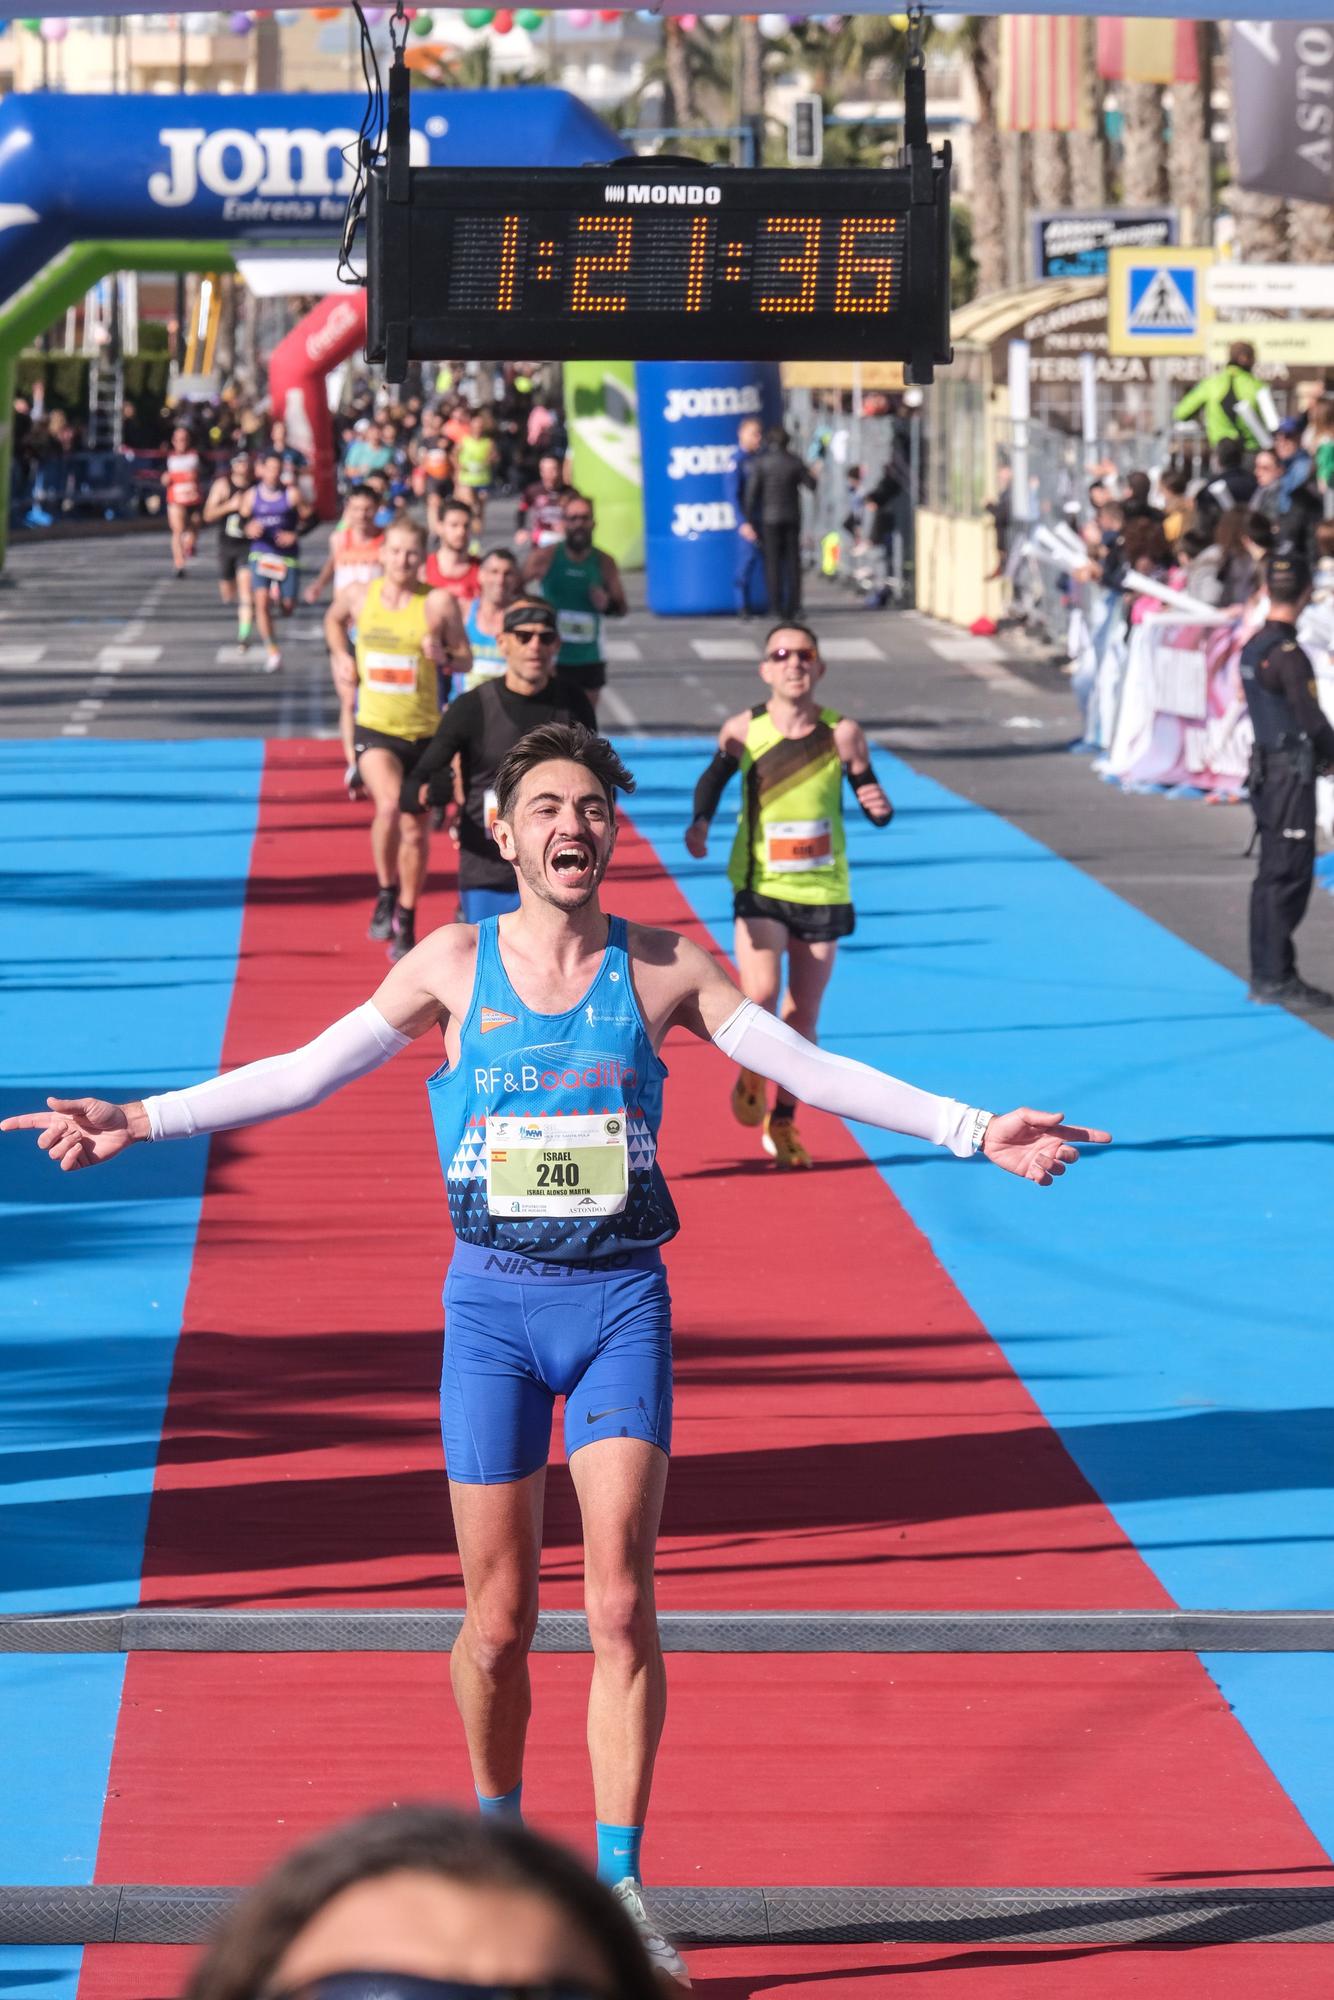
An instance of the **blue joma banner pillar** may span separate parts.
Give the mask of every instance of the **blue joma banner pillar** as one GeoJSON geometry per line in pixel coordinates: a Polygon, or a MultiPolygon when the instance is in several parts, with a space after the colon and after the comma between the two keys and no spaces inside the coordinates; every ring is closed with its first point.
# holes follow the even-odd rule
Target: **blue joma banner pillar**
{"type": "Polygon", "coordinates": [[[734,609],[740,520],[730,490],[739,424],[749,416],[768,426],[782,419],[781,377],[777,363],[640,363],[637,372],[643,475],[648,604],[655,613],[672,615],[724,613],[734,609]]]}

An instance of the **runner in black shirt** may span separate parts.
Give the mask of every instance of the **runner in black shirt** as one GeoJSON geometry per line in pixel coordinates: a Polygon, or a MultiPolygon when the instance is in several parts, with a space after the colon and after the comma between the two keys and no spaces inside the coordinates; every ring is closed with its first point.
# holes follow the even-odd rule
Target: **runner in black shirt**
{"type": "Polygon", "coordinates": [[[446,803],[453,797],[452,764],[460,760],[464,796],[459,827],[460,919],[466,923],[515,910],[519,901],[513,866],[500,853],[490,833],[496,813],[494,777],[505,756],[527,732],[550,721],[575,722],[595,730],[594,713],[583,691],[552,677],[559,643],[555,613],[546,602],[522,599],[507,610],[498,640],[505,660],[505,674],[459,696],[445,711],[434,737],[403,781],[400,804],[403,811],[420,812],[429,804],[446,803]]]}

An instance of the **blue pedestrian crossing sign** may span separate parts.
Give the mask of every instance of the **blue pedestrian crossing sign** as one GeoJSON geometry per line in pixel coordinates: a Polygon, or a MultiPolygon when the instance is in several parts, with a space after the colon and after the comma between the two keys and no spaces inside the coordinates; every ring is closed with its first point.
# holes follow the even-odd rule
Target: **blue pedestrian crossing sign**
{"type": "Polygon", "coordinates": [[[1122,355],[1205,354],[1212,316],[1206,293],[1205,268],[1215,260],[1213,250],[1191,250],[1167,246],[1155,248],[1116,248],[1108,256],[1108,318],[1109,352],[1122,355]]]}
{"type": "Polygon", "coordinates": [[[1164,266],[1155,269],[1143,268],[1132,271],[1129,286],[1128,327],[1134,333],[1161,332],[1185,336],[1194,335],[1198,326],[1197,293],[1198,274],[1188,266],[1164,266]]]}

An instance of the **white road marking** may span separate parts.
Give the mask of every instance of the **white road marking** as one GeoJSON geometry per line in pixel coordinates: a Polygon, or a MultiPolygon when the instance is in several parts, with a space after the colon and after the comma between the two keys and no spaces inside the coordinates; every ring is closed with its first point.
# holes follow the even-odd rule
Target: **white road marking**
{"type": "Polygon", "coordinates": [[[962,634],[959,638],[931,638],[928,642],[934,652],[949,664],[958,666],[999,693],[1032,697],[1032,686],[1002,664],[1006,658],[1005,652],[990,639],[962,634]]]}
{"type": "Polygon", "coordinates": [[[82,736],[88,733],[87,725],[82,722],[70,722],[63,726],[62,735],[71,736],[82,736]]]}
{"type": "Polygon", "coordinates": [[[758,647],[756,642],[739,637],[712,639],[692,639],[691,648],[701,660],[708,661],[742,660],[753,663],[758,657],[758,647]]]}
{"type": "Polygon", "coordinates": [[[628,663],[641,661],[643,657],[640,647],[634,639],[609,638],[604,641],[603,650],[605,660],[609,663],[628,663]]]}
{"type": "Polygon", "coordinates": [[[827,663],[869,661],[885,662],[886,655],[881,647],[870,639],[859,637],[838,638],[820,639],[820,654],[827,663]]]}
{"type": "Polygon", "coordinates": [[[263,648],[253,644],[249,650],[243,650],[237,643],[220,647],[215,652],[215,663],[220,666],[255,667],[263,648]]]}
{"type": "Polygon", "coordinates": [[[607,686],[601,691],[600,706],[615,722],[619,728],[636,737],[641,737],[646,734],[634,712],[623,698],[614,688],[607,686]]]}
{"type": "Polygon", "coordinates": [[[153,666],[161,659],[164,648],[160,645],[143,646],[114,642],[99,651],[96,663],[98,667],[104,670],[111,668],[114,662],[116,667],[127,665],[136,666],[153,666]]]}
{"type": "Polygon", "coordinates": [[[0,645],[0,668],[26,668],[40,663],[48,650],[45,644],[30,645],[0,645]]]}
{"type": "Polygon", "coordinates": [[[928,642],[932,650],[940,657],[953,663],[987,662],[998,663],[1005,659],[1004,651],[992,638],[964,634],[954,637],[938,638],[932,637],[928,642]]]}

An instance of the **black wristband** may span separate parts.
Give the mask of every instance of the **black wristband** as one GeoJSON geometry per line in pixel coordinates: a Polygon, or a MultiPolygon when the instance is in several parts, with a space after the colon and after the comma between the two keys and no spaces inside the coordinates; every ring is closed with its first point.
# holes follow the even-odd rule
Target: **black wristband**
{"type": "Polygon", "coordinates": [[[715,755],[700,777],[695,788],[692,811],[694,819],[711,822],[726,786],[739,766],[739,759],[719,751],[715,755]]]}
{"type": "Polygon", "coordinates": [[[879,782],[869,761],[865,770],[855,774],[849,771],[847,775],[864,813],[876,826],[888,825],[893,816],[893,805],[887,800],[888,811],[881,813],[871,811],[867,806],[862,795],[868,789],[879,786],[879,782]]]}

